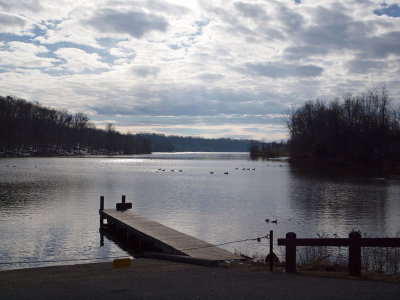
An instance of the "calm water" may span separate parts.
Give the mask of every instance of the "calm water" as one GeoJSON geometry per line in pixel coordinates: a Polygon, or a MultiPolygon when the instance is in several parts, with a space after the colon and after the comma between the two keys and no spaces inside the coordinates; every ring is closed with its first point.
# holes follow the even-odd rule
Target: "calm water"
{"type": "MultiPolygon", "coordinates": [[[[314,237],[321,233],[346,237],[351,230],[360,230],[374,236],[400,236],[400,177],[352,168],[325,168],[315,169],[294,167],[284,162],[249,161],[246,153],[230,154],[179,153],[175,154],[156,154],[144,156],[73,158],[0,158],[0,269],[10,269],[81,262],[101,261],[104,257],[126,256],[125,252],[106,238],[104,247],[100,247],[98,207],[100,195],[105,195],[105,207],[113,208],[124,193],[135,211],[168,226],[212,243],[220,243],[265,235],[270,230],[274,230],[275,237],[283,237],[287,231],[295,231],[299,237],[314,237]],[[277,224],[265,223],[266,218],[279,220],[277,224]],[[28,264],[13,262],[27,262],[40,261],[28,264]]],[[[225,249],[232,251],[237,250],[248,254],[268,252],[267,240],[261,243],[249,242],[225,245],[225,249]]]]}

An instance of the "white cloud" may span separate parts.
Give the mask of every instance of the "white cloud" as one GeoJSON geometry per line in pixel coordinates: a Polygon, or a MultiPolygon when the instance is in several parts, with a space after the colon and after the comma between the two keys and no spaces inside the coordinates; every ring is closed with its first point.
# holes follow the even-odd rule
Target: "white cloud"
{"type": "Polygon", "coordinates": [[[80,49],[74,48],[60,48],[54,52],[61,60],[65,61],[61,66],[64,70],[70,71],[74,73],[77,73],[85,71],[92,71],[98,69],[107,69],[109,68],[108,64],[104,63],[100,61],[100,56],[96,53],[88,53],[80,49]]]}
{"type": "MultiPolygon", "coordinates": [[[[178,2],[156,0],[118,1],[104,0],[79,2],[75,1],[28,0],[21,2],[0,0],[0,29],[8,38],[0,43],[0,94],[12,94],[29,99],[34,98],[47,105],[67,107],[71,110],[89,112],[94,121],[100,114],[110,120],[122,114],[133,121],[146,114],[149,122],[136,125],[142,129],[170,132],[174,130],[183,133],[184,124],[192,118],[203,117],[203,121],[188,126],[202,129],[210,135],[232,135],[275,136],[287,134],[282,126],[273,132],[266,127],[277,121],[264,116],[283,113],[288,105],[319,97],[327,99],[349,92],[360,93],[371,87],[386,84],[396,103],[400,102],[400,87],[397,81],[400,70],[400,31],[399,18],[374,14],[374,10],[382,8],[382,1],[332,0],[321,1],[309,0],[296,3],[292,0],[218,1],[195,0],[178,2]],[[157,123],[157,118],[171,116],[169,122],[182,116],[191,116],[178,124],[157,123]],[[250,117],[228,119],[231,115],[245,115],[250,117]],[[257,115],[264,115],[263,123],[257,115]],[[155,125],[151,127],[151,117],[155,125]]],[[[385,1],[389,7],[397,1],[385,1]]]]}
{"type": "Polygon", "coordinates": [[[25,18],[12,14],[0,11],[0,32],[7,33],[17,33],[26,26],[27,23],[25,18]]]}
{"type": "Polygon", "coordinates": [[[14,41],[15,42],[3,43],[3,49],[0,53],[0,66],[6,66],[10,67],[12,66],[22,68],[44,68],[46,69],[54,66],[54,63],[58,61],[53,58],[43,57],[37,56],[48,52],[47,48],[43,46],[39,46],[29,43],[20,42],[14,41]]]}

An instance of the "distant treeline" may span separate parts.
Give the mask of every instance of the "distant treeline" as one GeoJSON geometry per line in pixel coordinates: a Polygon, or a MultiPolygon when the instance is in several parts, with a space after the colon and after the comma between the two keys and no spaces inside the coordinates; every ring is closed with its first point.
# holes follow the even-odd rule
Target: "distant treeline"
{"type": "Polygon", "coordinates": [[[249,140],[240,140],[225,138],[214,139],[210,139],[194,137],[167,136],[158,134],[142,134],[143,137],[151,140],[151,150],[154,152],[248,152],[253,141],[249,140]]]}
{"type": "Polygon", "coordinates": [[[280,157],[289,156],[289,150],[288,143],[286,143],[282,141],[278,143],[278,142],[265,143],[255,142],[255,141],[251,143],[250,151],[250,155],[252,159],[256,159],[260,157],[263,158],[275,158],[280,157]]]}
{"type": "Polygon", "coordinates": [[[151,150],[151,141],[144,136],[128,134],[122,134],[116,131],[110,123],[105,130],[96,128],[86,115],[82,113],[71,114],[66,110],[57,110],[44,107],[38,103],[32,103],[22,99],[13,98],[9,96],[5,97],[0,97],[0,156],[17,155],[68,155],[91,154],[130,154],[149,153],[151,150]]]}
{"type": "Polygon", "coordinates": [[[389,96],[385,88],[381,90],[371,90],[360,96],[348,95],[341,99],[335,99],[328,103],[323,102],[318,100],[306,103],[290,112],[287,123],[290,136],[290,145],[291,161],[296,162],[310,162],[321,163],[378,166],[398,165],[400,161],[400,111],[392,106],[389,96]]]}

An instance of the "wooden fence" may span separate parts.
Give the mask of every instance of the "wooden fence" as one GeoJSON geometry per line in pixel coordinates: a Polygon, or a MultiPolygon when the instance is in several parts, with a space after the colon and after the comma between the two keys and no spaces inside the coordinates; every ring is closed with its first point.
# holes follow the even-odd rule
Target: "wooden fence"
{"type": "Polygon", "coordinates": [[[326,246],[349,247],[349,274],[352,276],[360,276],[361,272],[361,247],[400,247],[400,238],[362,238],[360,233],[354,231],[350,233],[348,238],[296,238],[296,234],[292,232],[287,233],[285,239],[278,239],[278,246],[286,246],[286,262],[285,264],[286,272],[291,273],[296,271],[296,246],[326,246]]]}

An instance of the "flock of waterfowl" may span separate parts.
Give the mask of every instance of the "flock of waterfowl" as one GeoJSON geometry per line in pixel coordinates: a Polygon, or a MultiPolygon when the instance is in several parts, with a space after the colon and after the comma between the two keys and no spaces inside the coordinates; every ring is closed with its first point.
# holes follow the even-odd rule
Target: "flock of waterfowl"
{"type": "MultiPolygon", "coordinates": [[[[158,167],[157,172],[159,171],[166,172],[166,169],[159,168],[158,167]]],[[[175,172],[175,169],[171,169],[170,172],[175,172]]],[[[182,172],[184,171],[180,169],[177,171],[182,172]]]]}
{"type": "MultiPolygon", "coordinates": [[[[161,168],[159,168],[155,171],[158,172],[168,172],[168,170],[161,168]]],[[[246,170],[251,170],[255,171],[257,169],[253,168],[242,168],[241,170],[245,171],[246,170]]],[[[230,172],[227,171],[223,172],[223,174],[228,175],[229,173],[230,172]]],[[[175,169],[170,169],[169,172],[175,172],[175,169]]],[[[211,171],[208,173],[213,174],[214,174],[214,171],[211,171]]],[[[180,169],[177,171],[182,172],[184,171],[180,169]]],[[[235,170],[239,170],[238,166],[236,169],[235,167],[235,170]]]]}

